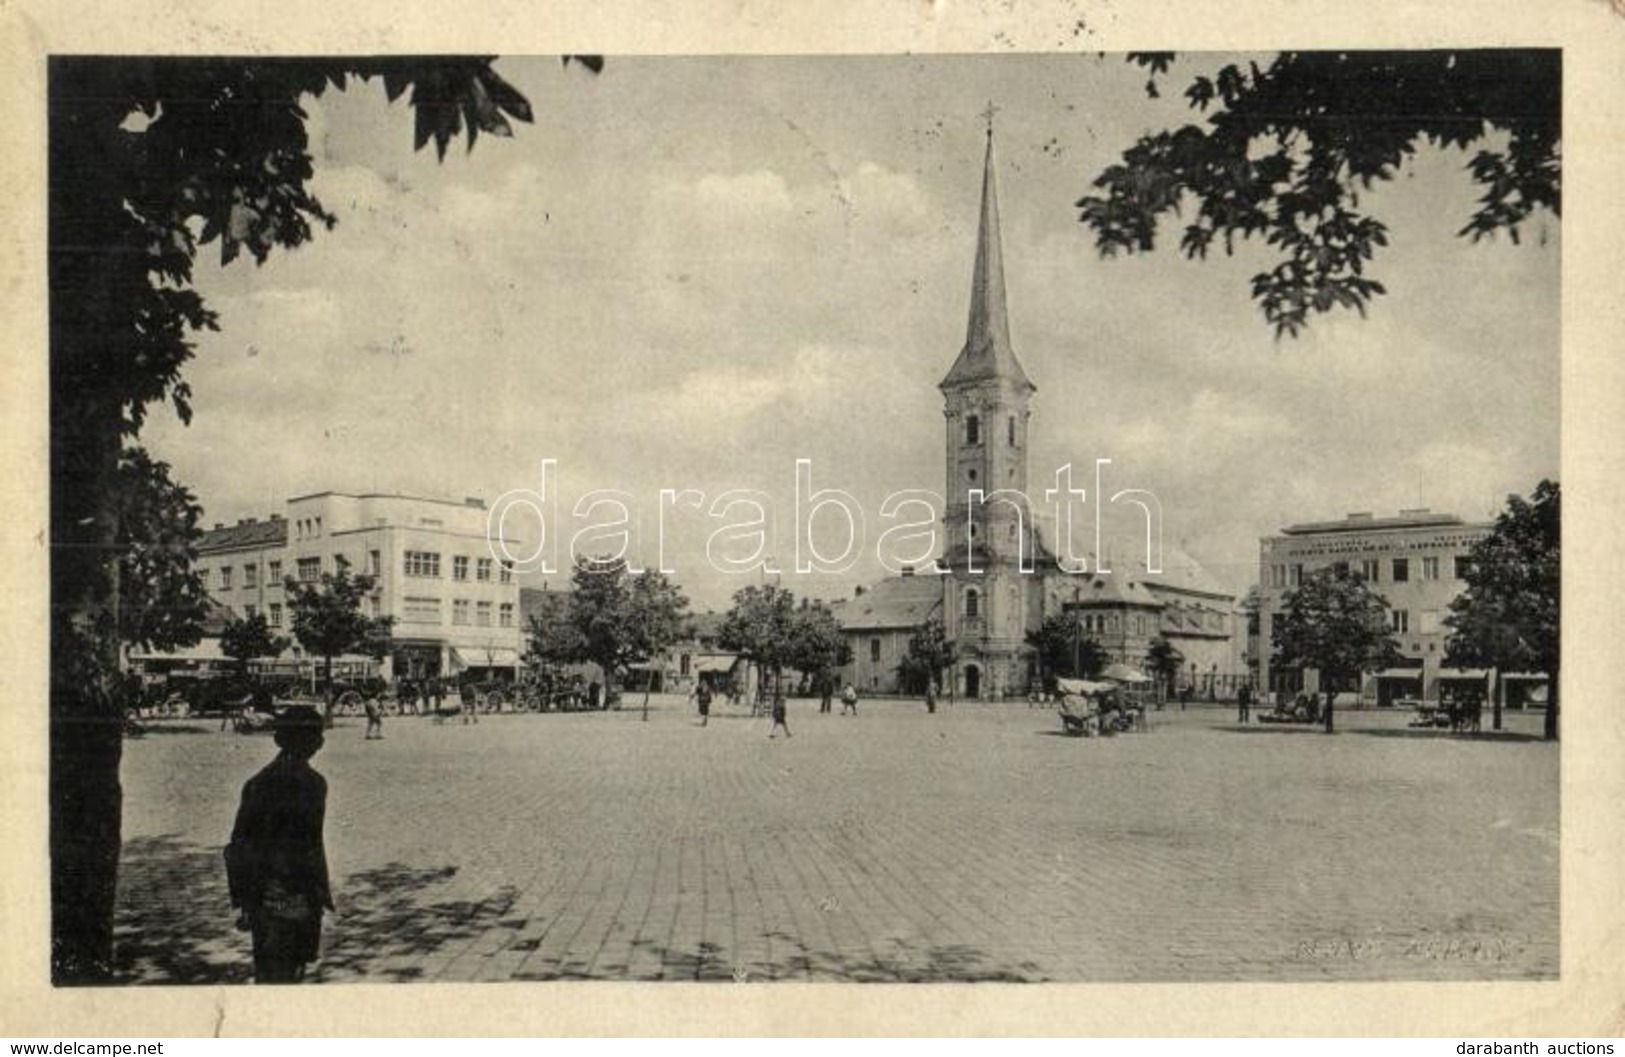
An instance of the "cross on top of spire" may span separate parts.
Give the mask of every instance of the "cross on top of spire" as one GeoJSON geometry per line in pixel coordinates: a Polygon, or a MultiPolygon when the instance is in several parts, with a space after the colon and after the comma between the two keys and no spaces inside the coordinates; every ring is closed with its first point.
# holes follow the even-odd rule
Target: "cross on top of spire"
{"type": "Polygon", "coordinates": [[[1021,390],[1030,391],[1034,388],[1016,357],[1009,338],[991,123],[999,108],[990,101],[981,116],[988,124],[977,245],[972,283],[966,343],[954,365],[940,386],[946,388],[1002,380],[1021,390]]]}

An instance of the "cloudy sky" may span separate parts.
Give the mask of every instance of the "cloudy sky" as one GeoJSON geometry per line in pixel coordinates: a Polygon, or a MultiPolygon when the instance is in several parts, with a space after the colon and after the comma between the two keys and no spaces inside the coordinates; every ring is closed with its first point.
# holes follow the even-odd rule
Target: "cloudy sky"
{"type": "MultiPolygon", "coordinates": [[[[1143,73],[1110,56],[612,59],[597,78],[555,59],[502,59],[498,68],[537,108],[537,124],[446,158],[411,151],[411,114],[374,85],[310,103],[316,193],[341,221],[309,246],[267,262],[199,267],[198,284],[222,319],[189,369],[198,414],[190,428],[156,414],[144,442],[199,494],[211,523],[278,511],[286,497],[325,489],[487,497],[538,485],[542,459],[555,459],[565,511],[589,489],[622,489],[640,500],[643,553],[652,561],[660,488],[764,489],[781,515],[778,557],[790,564],[795,459],[812,459],[814,486],[847,488],[870,510],[867,553],[885,525],[873,513],[893,490],[943,487],[940,381],[963,343],[982,164],[982,109],[996,101],[1001,216],[1013,344],[1036,385],[1028,488],[1036,501],[1059,465],[1111,458],[1107,488],[1149,488],[1163,501],[1166,536],[1238,592],[1256,579],[1259,536],[1296,521],[1422,506],[1481,519],[1559,467],[1558,223],[1548,219],[1518,246],[1455,239],[1476,198],[1459,153],[1429,152],[1361,203],[1389,224],[1391,245],[1372,270],[1389,288],[1368,319],[1316,320],[1307,336],[1277,343],[1247,296],[1261,253],[1192,264],[1171,253],[1101,261],[1072,204],[1139,133],[1193,119],[1178,98],[1185,76],[1221,65],[1222,56],[1185,57],[1157,101],[1145,97],[1143,73]]],[[[710,572],[701,548],[719,522],[678,514],[667,527],[667,562],[700,604],[720,605],[745,579],[710,572]]],[[[846,574],[791,584],[830,597],[881,573],[868,559],[846,574]]]]}

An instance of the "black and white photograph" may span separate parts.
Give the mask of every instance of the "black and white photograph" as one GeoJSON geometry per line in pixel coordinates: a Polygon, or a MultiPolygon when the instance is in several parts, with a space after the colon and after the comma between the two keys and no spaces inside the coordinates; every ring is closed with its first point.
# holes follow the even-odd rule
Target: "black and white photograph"
{"type": "Polygon", "coordinates": [[[1102,49],[1086,12],[1050,48],[883,54],[258,52],[53,53],[45,57],[46,462],[48,583],[31,619],[48,628],[48,701],[38,701],[46,841],[22,871],[41,890],[50,946],[29,972],[55,993],[491,983],[713,984],[718,997],[812,982],[908,999],[918,985],[1546,984],[1564,983],[1570,720],[1606,705],[1565,674],[1565,357],[1565,49],[1545,43],[1235,51],[1102,49]]]}

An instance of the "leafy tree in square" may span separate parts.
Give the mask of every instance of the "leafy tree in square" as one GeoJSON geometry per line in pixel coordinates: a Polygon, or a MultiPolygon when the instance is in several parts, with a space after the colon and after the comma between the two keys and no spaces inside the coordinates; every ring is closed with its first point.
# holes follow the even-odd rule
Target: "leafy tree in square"
{"type": "Polygon", "coordinates": [[[244,251],[262,263],[275,247],[297,247],[337,220],[306,188],[313,172],[302,100],[357,79],[381,79],[391,102],[409,94],[417,148],[433,142],[441,155],[456,136],[511,135],[510,120],[531,121],[530,104],[493,70],[490,57],[326,57],[318,59],[190,59],[54,56],[48,62],[48,218],[52,647],[50,770],[53,981],[59,984],[99,982],[111,972],[113,907],[120,842],[122,725],[120,656],[127,645],[139,641],[182,643],[195,633],[201,595],[170,562],[162,584],[182,605],[147,610],[155,624],[137,629],[121,616],[127,595],[115,557],[121,548],[120,493],[126,470],[125,442],[138,435],[150,405],[170,400],[183,421],[191,420],[191,390],[180,372],[194,352],[193,334],[219,324],[191,282],[199,249],[218,244],[221,261],[230,262],[244,251]]]}
{"type": "MultiPolygon", "coordinates": [[[[1363,577],[1330,567],[1307,574],[1299,586],[1285,593],[1282,614],[1278,622],[1272,664],[1281,668],[1293,667],[1318,669],[1325,688],[1333,692],[1346,688],[1362,674],[1391,666],[1402,657],[1390,622],[1387,601],[1370,589],[1363,577]]],[[[1332,701],[1329,697],[1325,711],[1325,729],[1329,734],[1334,728],[1332,701]]]]}
{"type": "Polygon", "coordinates": [[[1183,655],[1166,636],[1158,635],[1149,646],[1146,659],[1146,665],[1157,682],[1160,693],[1167,693],[1172,688],[1185,659],[1183,655]]]}
{"type": "MultiPolygon", "coordinates": [[[[1451,630],[1446,642],[1446,664],[1463,667],[1493,667],[1512,672],[1543,672],[1549,677],[1543,735],[1550,740],[1558,738],[1558,700],[1560,665],[1561,567],[1561,496],[1558,482],[1541,480],[1530,499],[1511,495],[1505,509],[1497,518],[1493,532],[1472,547],[1465,572],[1466,589],[1452,602],[1444,624],[1451,630]]],[[[1496,699],[1495,726],[1500,724],[1500,698],[1496,699]]]]}
{"type": "Polygon", "coordinates": [[[1039,628],[1026,632],[1025,643],[1032,649],[1038,663],[1040,680],[1047,692],[1054,692],[1054,682],[1057,675],[1072,674],[1073,645],[1079,634],[1075,617],[1070,614],[1058,613],[1045,617],[1039,628]]]}
{"type": "Polygon", "coordinates": [[[284,589],[293,636],[308,653],[324,658],[324,682],[325,714],[329,723],[334,702],[333,685],[335,658],[348,653],[361,653],[378,659],[387,654],[393,616],[370,617],[363,612],[363,602],[375,593],[378,585],[372,576],[353,573],[341,566],[336,573],[322,573],[318,581],[306,583],[290,577],[285,580],[284,589]]]}
{"type": "Polygon", "coordinates": [[[662,573],[648,570],[632,575],[624,559],[590,558],[579,561],[571,572],[573,589],[568,606],[568,629],[563,629],[563,637],[545,647],[553,657],[563,661],[591,660],[606,674],[606,700],[611,699],[616,679],[623,678],[633,664],[653,659],[682,636],[688,604],[687,596],[662,573]]]}
{"type": "MultiPolygon", "coordinates": [[[[1531,216],[1560,213],[1562,61],[1557,49],[1378,52],[1284,52],[1264,62],[1235,63],[1192,79],[1184,94],[1192,108],[1207,115],[1204,123],[1147,133],[1098,175],[1077,205],[1103,256],[1152,251],[1163,219],[1186,215],[1179,246],[1188,258],[1204,259],[1216,245],[1231,255],[1238,241],[1259,238],[1279,255],[1276,265],[1252,278],[1252,295],[1277,335],[1297,335],[1315,314],[1352,308],[1364,315],[1372,299],[1386,291],[1369,267],[1388,240],[1388,226],[1361,206],[1361,192],[1402,175],[1407,159],[1422,148],[1478,148],[1466,168],[1483,195],[1459,234],[1476,241],[1503,232],[1516,243],[1531,216]]],[[[1148,91],[1152,96],[1175,60],[1171,53],[1136,53],[1129,60],[1151,71],[1148,91]]]]}
{"type": "Polygon", "coordinates": [[[788,666],[813,676],[818,686],[830,685],[834,678],[834,670],[851,662],[851,650],[839,623],[832,612],[822,604],[803,598],[792,615],[790,629],[791,647],[787,659],[788,666]]]}
{"type": "Polygon", "coordinates": [[[958,660],[957,646],[947,635],[940,619],[931,619],[918,627],[911,636],[904,657],[899,666],[900,682],[912,692],[920,692],[933,681],[940,687],[950,686],[944,675],[958,660]]]}
{"type": "Polygon", "coordinates": [[[128,447],[121,452],[111,500],[116,521],[117,600],[115,629],[109,629],[123,645],[166,650],[198,643],[208,602],[205,587],[194,567],[202,511],[191,492],[170,478],[168,463],[154,461],[142,448],[128,447]]]}
{"type": "Polygon", "coordinates": [[[784,669],[794,666],[801,652],[797,640],[798,623],[793,592],[776,585],[753,585],[737,591],[719,629],[718,640],[722,648],[740,654],[765,676],[771,674],[774,693],[778,691],[784,669]]]}
{"type": "Polygon", "coordinates": [[[281,655],[290,645],[290,640],[286,637],[274,634],[264,614],[256,613],[246,617],[228,620],[220,636],[220,651],[237,662],[239,675],[246,678],[248,674],[250,661],[264,657],[274,658],[281,655]]]}

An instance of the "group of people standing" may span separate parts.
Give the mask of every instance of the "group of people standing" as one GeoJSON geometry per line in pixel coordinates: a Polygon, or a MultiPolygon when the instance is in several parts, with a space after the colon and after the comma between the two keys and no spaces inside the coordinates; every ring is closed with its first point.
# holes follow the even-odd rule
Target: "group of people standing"
{"type": "MultiPolygon", "coordinates": [[[[690,701],[694,703],[700,720],[699,725],[707,727],[711,708],[716,693],[707,681],[700,679],[690,694],[690,701]]],[[[792,735],[787,723],[787,704],[782,690],[777,690],[772,694],[770,709],[772,723],[768,738],[775,738],[781,729],[787,738],[792,735]]],[[[842,715],[857,715],[858,695],[854,686],[847,684],[841,691],[842,715]]],[[[825,681],[820,686],[820,713],[831,713],[834,694],[834,681],[825,681]]],[[[928,708],[934,712],[934,703],[928,700],[928,708]]],[[[752,714],[756,714],[756,709],[753,705],[752,714]]]]}

